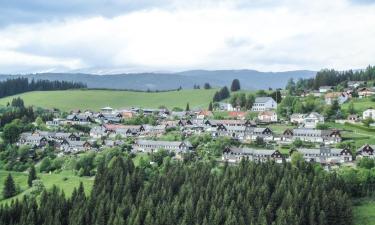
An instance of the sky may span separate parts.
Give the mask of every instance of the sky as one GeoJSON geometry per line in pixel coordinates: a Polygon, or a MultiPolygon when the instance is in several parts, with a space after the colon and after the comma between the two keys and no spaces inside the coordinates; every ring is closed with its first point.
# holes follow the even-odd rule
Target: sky
{"type": "Polygon", "coordinates": [[[43,72],[87,72],[100,74],[130,72],[170,72],[199,69],[215,70],[222,69],[253,69],[261,71],[318,70],[325,68],[334,68],[339,70],[364,68],[369,65],[374,65],[375,55],[375,0],[316,0],[312,1],[300,0],[120,0],[0,0],[0,74],[19,74],[43,72]]]}

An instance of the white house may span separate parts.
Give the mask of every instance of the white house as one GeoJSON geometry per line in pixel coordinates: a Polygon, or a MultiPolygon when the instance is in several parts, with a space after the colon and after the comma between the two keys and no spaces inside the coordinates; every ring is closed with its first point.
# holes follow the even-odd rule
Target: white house
{"type": "Polygon", "coordinates": [[[304,122],[304,118],[308,115],[306,114],[295,113],[291,115],[290,118],[290,122],[294,124],[303,124],[304,122]]]}
{"type": "Polygon", "coordinates": [[[277,108],[277,103],[273,98],[269,97],[257,97],[252,107],[252,111],[263,112],[261,111],[273,110],[277,108]]]}
{"type": "Polygon", "coordinates": [[[277,113],[274,111],[263,111],[258,114],[258,119],[259,121],[267,123],[272,122],[277,122],[278,120],[277,113]]]}
{"type": "Polygon", "coordinates": [[[375,109],[368,109],[364,111],[363,114],[363,119],[372,118],[374,121],[375,119],[375,109]]]}
{"type": "Polygon", "coordinates": [[[335,101],[333,100],[337,100],[339,104],[342,104],[349,100],[350,95],[345,92],[330,92],[325,94],[325,100],[326,104],[330,105],[335,101]]]}
{"type": "Polygon", "coordinates": [[[321,93],[325,93],[332,90],[332,86],[322,86],[320,87],[319,88],[319,92],[321,93]]]}
{"type": "Polygon", "coordinates": [[[320,115],[319,113],[313,112],[304,118],[304,122],[303,123],[305,128],[316,128],[317,124],[320,123],[324,123],[324,116],[320,115]]]}
{"type": "Polygon", "coordinates": [[[233,104],[228,103],[221,102],[217,103],[219,104],[219,110],[226,111],[233,111],[235,110],[233,106],[231,105],[233,104]]]}
{"type": "Polygon", "coordinates": [[[353,88],[357,88],[363,84],[364,84],[364,81],[348,81],[348,87],[353,88]]]}

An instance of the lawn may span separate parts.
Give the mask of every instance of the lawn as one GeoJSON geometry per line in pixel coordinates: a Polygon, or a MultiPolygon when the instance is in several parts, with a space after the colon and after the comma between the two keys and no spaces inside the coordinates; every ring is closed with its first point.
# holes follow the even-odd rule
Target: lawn
{"type": "Polygon", "coordinates": [[[342,109],[347,110],[350,102],[353,102],[354,106],[354,108],[358,113],[362,114],[363,111],[371,107],[374,108],[375,108],[375,102],[370,99],[372,98],[366,98],[358,99],[360,98],[355,98],[348,102],[343,104],[342,107],[342,109]]]}
{"type": "Polygon", "coordinates": [[[55,91],[38,91],[25,93],[0,99],[0,105],[5,105],[15,97],[20,97],[24,100],[26,105],[40,106],[46,108],[58,108],[62,110],[67,111],[74,109],[86,109],[97,110],[103,107],[108,106],[115,108],[132,107],[156,108],[160,106],[165,106],[169,108],[178,107],[185,109],[187,102],[191,108],[202,108],[206,109],[213,96],[216,89],[210,89],[208,90],[200,89],[198,90],[186,90],[154,93],[140,92],[109,90],[77,90],[55,91]]]}
{"type": "MultiPolygon", "coordinates": [[[[79,186],[80,182],[83,182],[87,195],[91,190],[93,183],[94,179],[90,177],[80,177],[76,176],[70,171],[64,171],[58,174],[51,173],[53,174],[39,173],[37,174],[43,182],[44,186],[48,189],[55,185],[64,191],[66,196],[70,196],[73,192],[74,188],[79,186]]],[[[28,174],[23,172],[12,172],[0,170],[0,189],[2,192],[3,188],[4,181],[9,173],[11,173],[16,185],[19,185],[21,192],[16,196],[10,199],[4,200],[2,199],[2,195],[0,195],[0,204],[3,203],[9,202],[13,199],[20,199],[26,194],[30,193],[31,189],[27,186],[27,180],[28,174]]]]}
{"type": "Polygon", "coordinates": [[[365,144],[375,144],[375,132],[373,131],[368,131],[366,130],[367,128],[361,125],[358,125],[352,126],[349,124],[328,123],[327,123],[331,128],[336,128],[342,130],[341,134],[342,134],[343,139],[351,140],[355,142],[355,147],[358,148],[365,144]]]}
{"type": "Polygon", "coordinates": [[[355,201],[353,207],[354,224],[359,225],[375,225],[375,200],[373,199],[362,199],[359,201],[355,201]]]}

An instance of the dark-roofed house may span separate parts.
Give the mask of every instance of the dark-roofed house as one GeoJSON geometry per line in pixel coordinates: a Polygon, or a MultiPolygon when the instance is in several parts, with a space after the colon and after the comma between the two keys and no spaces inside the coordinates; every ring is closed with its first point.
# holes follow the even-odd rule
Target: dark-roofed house
{"type": "Polygon", "coordinates": [[[138,139],[133,146],[133,151],[138,152],[154,152],[160,150],[158,149],[163,149],[171,152],[180,153],[185,153],[189,152],[193,150],[193,146],[189,142],[185,141],[186,142],[180,141],[158,141],[150,140],[138,139]]]}
{"type": "Polygon", "coordinates": [[[69,124],[73,124],[86,125],[92,123],[94,121],[91,117],[90,115],[82,113],[83,114],[72,114],[67,116],[67,120],[66,123],[69,124]]]}
{"type": "Polygon", "coordinates": [[[351,151],[345,148],[343,149],[331,148],[327,146],[321,146],[320,148],[316,148],[312,149],[302,148],[294,150],[293,150],[289,153],[291,154],[296,151],[302,154],[306,162],[315,162],[323,164],[340,164],[344,163],[351,162],[353,161],[353,157],[351,151]]]}
{"type": "Polygon", "coordinates": [[[357,150],[357,158],[375,158],[374,149],[375,151],[375,145],[371,145],[367,144],[365,145],[364,145],[357,150]]]}
{"type": "Polygon", "coordinates": [[[297,139],[308,142],[324,143],[329,144],[333,144],[341,142],[341,135],[339,131],[337,130],[321,130],[315,129],[301,128],[297,128],[295,129],[289,129],[285,130],[282,136],[281,140],[288,143],[292,142],[297,139]]]}
{"type": "Polygon", "coordinates": [[[264,162],[270,160],[274,160],[278,163],[282,163],[283,159],[283,157],[281,153],[277,150],[262,149],[244,148],[232,147],[228,147],[223,151],[222,160],[225,161],[231,162],[233,163],[241,161],[242,159],[246,159],[252,161],[264,162]]]}

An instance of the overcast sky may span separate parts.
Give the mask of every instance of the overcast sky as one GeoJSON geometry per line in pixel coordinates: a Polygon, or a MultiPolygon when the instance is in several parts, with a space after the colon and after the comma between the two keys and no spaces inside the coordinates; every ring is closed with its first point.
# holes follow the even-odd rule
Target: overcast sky
{"type": "Polygon", "coordinates": [[[318,70],[322,68],[353,69],[363,68],[375,62],[375,1],[367,0],[315,0],[311,1],[293,0],[188,0],[184,1],[162,0],[13,0],[0,0],[0,73],[69,72],[76,71],[102,73],[158,71],[178,71],[194,69],[254,69],[262,71],[281,71],[301,69],[318,70]]]}

